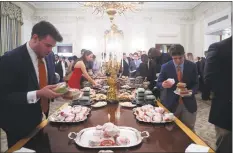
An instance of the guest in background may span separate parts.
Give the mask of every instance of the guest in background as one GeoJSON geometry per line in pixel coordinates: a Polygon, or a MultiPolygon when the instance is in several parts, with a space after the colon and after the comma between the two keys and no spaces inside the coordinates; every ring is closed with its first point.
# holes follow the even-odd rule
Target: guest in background
{"type": "MultiPolygon", "coordinates": [[[[157,79],[156,74],[157,73],[156,70],[156,49],[154,48],[150,48],[148,52],[148,57],[149,61],[148,62],[148,69],[149,71],[147,79],[150,83],[149,88],[150,90],[154,90],[153,89],[156,85],[156,84],[155,80],[157,79]]],[[[160,95],[158,91],[157,90],[156,96],[159,97],[159,95],[160,95]]]]}
{"type": "Polygon", "coordinates": [[[92,71],[93,69],[93,74],[96,75],[100,70],[100,61],[99,63],[97,59],[96,61],[96,57],[97,56],[93,55],[93,66],[92,71]]]}
{"type": "Polygon", "coordinates": [[[161,51],[157,49],[156,50],[156,72],[159,73],[160,73],[161,67],[161,66],[171,60],[172,60],[171,56],[167,53],[161,53],[161,51]]]}
{"type": "Polygon", "coordinates": [[[187,58],[186,59],[192,62],[194,62],[194,58],[192,53],[187,53],[187,58]]]}
{"type": "Polygon", "coordinates": [[[64,81],[67,82],[68,82],[68,81],[70,78],[74,69],[74,66],[78,60],[77,56],[75,54],[74,56],[69,58],[69,61],[71,58],[70,65],[69,63],[68,68],[66,72],[66,76],[64,77],[64,81]]]}
{"type": "Polygon", "coordinates": [[[68,64],[65,57],[63,57],[65,56],[61,57],[61,59],[63,70],[63,77],[65,77],[68,67],[68,64]]]}
{"type": "Polygon", "coordinates": [[[198,87],[199,91],[201,91],[202,93],[203,82],[201,78],[201,72],[200,68],[201,70],[200,62],[201,58],[199,57],[197,57],[196,59],[196,63],[195,61],[197,68],[198,72],[199,84],[199,89],[198,87]]]}
{"type": "Polygon", "coordinates": [[[120,73],[122,73],[122,76],[129,76],[130,58],[126,56],[126,53],[123,53],[123,62],[121,60],[120,73]],[[123,63],[123,65],[121,64],[123,63]]]}
{"type": "Polygon", "coordinates": [[[69,63],[71,63],[72,59],[72,57],[68,57],[69,63]]]}
{"type": "Polygon", "coordinates": [[[133,60],[131,60],[130,65],[130,69],[131,77],[135,77],[136,76],[136,72],[139,67],[140,63],[140,61],[138,59],[138,53],[134,53],[133,56],[133,60]]]}
{"type": "Polygon", "coordinates": [[[129,55],[130,61],[133,60],[133,54],[131,52],[129,55]]]}
{"type": "Polygon", "coordinates": [[[69,81],[68,82],[69,87],[73,88],[80,89],[81,84],[80,86],[81,77],[84,76],[88,81],[94,85],[97,85],[93,79],[91,78],[87,72],[85,63],[86,63],[93,60],[93,53],[90,51],[84,51],[83,55],[82,56],[76,64],[75,64],[73,73],[72,74],[69,81]]]}
{"type": "Polygon", "coordinates": [[[144,77],[142,78],[147,78],[149,74],[149,72],[148,65],[149,67],[148,62],[148,56],[144,54],[141,56],[141,58],[142,62],[139,67],[137,75],[140,76],[144,77]]]}
{"type": "MultiPolygon", "coordinates": [[[[208,51],[204,71],[204,79],[205,85],[209,87],[213,91],[214,97],[213,95],[212,103],[209,116],[209,122],[215,125],[216,134],[217,140],[216,144],[219,146],[219,142],[227,135],[232,135],[232,36],[220,42],[210,45],[208,51]]],[[[227,152],[232,152],[232,144],[229,145],[227,152]]]]}
{"type": "Polygon", "coordinates": [[[210,89],[206,84],[205,86],[204,79],[204,70],[206,59],[203,57],[201,57],[200,64],[200,73],[201,87],[201,92],[202,92],[201,96],[202,100],[206,100],[204,101],[210,100],[210,89]]]}
{"type": "MultiPolygon", "coordinates": [[[[24,138],[27,139],[29,135],[41,122],[43,117],[43,112],[48,118],[49,110],[49,99],[57,98],[62,95],[52,91],[57,85],[51,85],[56,83],[55,78],[54,56],[52,49],[56,44],[56,42],[61,42],[63,38],[54,26],[50,22],[42,21],[33,26],[30,40],[23,45],[16,48],[11,51],[9,51],[1,57],[0,64],[0,100],[1,104],[0,109],[0,127],[7,133],[8,149],[14,145],[20,140],[24,138]]],[[[26,143],[24,147],[29,147],[26,143]]]]}
{"type": "Polygon", "coordinates": [[[63,64],[62,63],[61,59],[56,53],[55,58],[55,72],[59,74],[60,78],[59,82],[62,82],[63,80],[65,68],[63,64]]]}
{"type": "Polygon", "coordinates": [[[142,54],[147,54],[146,51],[142,51],[142,54]]]}
{"type": "Polygon", "coordinates": [[[81,49],[81,57],[83,55],[86,50],[87,49],[81,49]]]}
{"type": "Polygon", "coordinates": [[[137,54],[138,52],[138,60],[141,62],[139,63],[143,62],[141,60],[142,51],[138,51],[137,54]]]}
{"type": "Polygon", "coordinates": [[[158,79],[157,86],[160,89],[165,89],[162,94],[161,97],[161,101],[165,106],[167,108],[172,112],[187,126],[192,130],[194,130],[194,127],[196,119],[197,104],[196,102],[195,93],[197,92],[198,86],[198,75],[196,66],[194,63],[184,59],[185,54],[184,49],[182,45],[172,45],[169,49],[171,55],[173,60],[170,61],[162,65],[161,71],[158,79]],[[182,97],[174,93],[175,89],[176,91],[176,85],[180,82],[186,83],[186,86],[188,90],[192,90],[192,95],[189,97],[182,97]],[[170,82],[166,80],[170,78],[174,78],[175,81],[175,85],[170,82]]]}

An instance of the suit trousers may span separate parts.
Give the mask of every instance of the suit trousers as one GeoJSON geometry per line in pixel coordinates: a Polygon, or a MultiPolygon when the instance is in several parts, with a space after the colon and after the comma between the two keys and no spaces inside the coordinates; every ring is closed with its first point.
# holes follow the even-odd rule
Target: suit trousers
{"type": "Polygon", "coordinates": [[[231,133],[231,132],[225,129],[219,127],[215,125],[216,137],[217,141],[216,142],[217,147],[218,146],[220,141],[222,138],[223,137],[230,133],[231,133]]]}
{"type": "Polygon", "coordinates": [[[192,113],[190,113],[187,109],[184,104],[178,104],[178,105],[174,114],[177,118],[178,118],[188,127],[193,131],[194,131],[194,128],[196,120],[196,112],[192,113]]]}

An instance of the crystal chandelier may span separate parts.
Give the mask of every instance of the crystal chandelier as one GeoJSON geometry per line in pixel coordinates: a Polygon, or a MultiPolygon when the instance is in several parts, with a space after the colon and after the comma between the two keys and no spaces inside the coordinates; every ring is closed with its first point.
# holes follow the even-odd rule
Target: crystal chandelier
{"type": "Polygon", "coordinates": [[[108,2],[110,1],[105,2],[101,1],[102,2],[82,2],[78,3],[85,7],[89,8],[93,8],[94,10],[93,15],[94,13],[98,14],[102,14],[107,13],[108,17],[109,16],[111,23],[112,23],[116,14],[122,15],[123,14],[127,11],[130,11],[135,12],[141,10],[140,8],[139,8],[142,3],[143,5],[143,2],[108,2]]]}

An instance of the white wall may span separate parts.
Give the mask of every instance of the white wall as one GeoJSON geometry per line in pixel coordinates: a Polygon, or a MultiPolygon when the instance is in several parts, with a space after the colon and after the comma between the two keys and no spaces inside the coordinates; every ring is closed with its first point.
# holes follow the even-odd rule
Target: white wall
{"type": "Polygon", "coordinates": [[[231,2],[203,2],[193,10],[193,14],[194,14],[196,20],[194,21],[193,34],[193,39],[194,55],[197,56],[204,56],[204,51],[206,51],[211,44],[220,41],[220,37],[216,35],[207,35],[210,33],[215,32],[219,30],[222,30],[232,25],[229,21],[225,21],[215,25],[211,27],[207,27],[207,23],[216,19],[217,19],[227,13],[227,14],[231,15],[231,2]]]}
{"type": "MultiPolygon", "coordinates": [[[[215,15],[224,10],[230,10],[231,7],[230,2],[203,2],[192,10],[153,10],[141,12],[137,14],[131,13],[127,13],[126,16],[116,17],[115,22],[119,29],[123,31],[124,35],[124,40],[122,44],[123,52],[129,53],[134,52],[140,49],[148,51],[150,47],[154,47],[155,44],[171,44],[179,43],[183,45],[186,52],[190,52],[194,54],[194,56],[203,56],[205,51],[211,43],[219,41],[217,36],[204,35],[206,34],[205,22],[213,15],[215,15]]],[[[22,44],[29,40],[32,27],[34,24],[42,20],[46,20],[52,23],[56,27],[57,27],[63,37],[63,42],[60,44],[72,44],[73,46],[74,55],[80,56],[80,50],[84,48],[92,50],[97,56],[99,59],[101,51],[102,53],[105,49],[104,32],[110,29],[110,23],[108,17],[105,15],[102,17],[94,15],[89,12],[81,12],[73,9],[69,10],[41,10],[37,9],[36,11],[30,6],[25,4],[25,2],[14,2],[23,8],[24,25],[22,27],[22,44]]],[[[53,49],[56,53],[56,48],[53,49]]],[[[115,52],[121,52],[116,50],[115,52]]]]}
{"type": "MultiPolygon", "coordinates": [[[[188,36],[192,34],[192,26],[189,22],[189,17],[191,15],[188,11],[182,12],[183,11],[177,12],[162,11],[158,12],[145,12],[137,14],[130,14],[128,13],[127,17],[122,16],[115,19],[115,22],[119,29],[123,31],[124,35],[123,48],[122,52],[131,53],[136,51],[140,49],[148,51],[150,47],[154,47],[155,43],[166,44],[180,43],[185,46],[186,50],[191,50],[192,46],[192,39],[188,36]],[[182,31],[181,25],[184,25],[186,29],[182,31]],[[188,20],[183,19],[185,16],[188,20]]],[[[100,58],[101,52],[105,50],[104,43],[104,31],[110,29],[110,24],[109,20],[106,16],[102,17],[96,16],[92,14],[86,14],[78,13],[74,11],[68,11],[60,12],[58,17],[58,12],[54,11],[42,10],[38,10],[34,13],[37,18],[34,23],[38,22],[41,18],[45,19],[52,23],[61,33],[64,39],[62,43],[67,44],[73,44],[74,55],[80,56],[80,50],[83,48],[90,49],[100,58]]]]}

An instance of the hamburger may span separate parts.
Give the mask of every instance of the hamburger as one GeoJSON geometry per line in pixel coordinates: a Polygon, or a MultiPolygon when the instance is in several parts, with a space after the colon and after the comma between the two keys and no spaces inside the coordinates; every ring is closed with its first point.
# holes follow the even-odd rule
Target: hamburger
{"type": "Polygon", "coordinates": [[[56,85],[58,86],[52,90],[55,91],[53,92],[64,94],[68,92],[68,87],[66,83],[60,83],[56,85]]]}
{"type": "Polygon", "coordinates": [[[177,92],[179,92],[181,94],[188,94],[189,92],[187,88],[186,87],[186,83],[179,82],[177,85],[177,90],[176,88],[177,92]]]}
{"type": "Polygon", "coordinates": [[[178,84],[177,82],[177,88],[185,88],[186,87],[186,83],[179,82],[178,84]]]}

